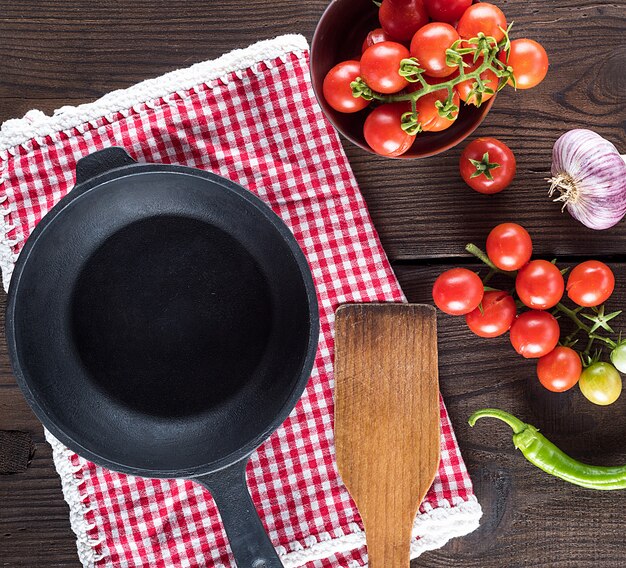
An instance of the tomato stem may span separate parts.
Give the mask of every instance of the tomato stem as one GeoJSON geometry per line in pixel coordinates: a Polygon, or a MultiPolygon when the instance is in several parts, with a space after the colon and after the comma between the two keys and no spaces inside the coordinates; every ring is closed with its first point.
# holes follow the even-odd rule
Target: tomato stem
{"type": "MultiPolygon", "coordinates": [[[[515,271],[504,271],[498,268],[489,258],[487,254],[478,247],[472,243],[468,243],[465,248],[467,252],[468,252],[480,260],[492,270],[495,273],[503,274],[511,277],[515,277],[516,273],[515,271]]],[[[493,275],[489,276],[489,273],[488,276],[490,279],[493,275]]]]}
{"type": "Polygon", "coordinates": [[[486,36],[481,32],[477,37],[467,40],[459,40],[446,51],[448,66],[458,68],[458,74],[447,81],[435,84],[429,84],[423,75],[424,71],[415,58],[406,58],[401,61],[398,73],[412,83],[419,83],[421,88],[412,92],[386,95],[373,91],[360,76],[351,85],[354,96],[370,100],[374,99],[383,103],[410,101],[413,114],[416,118],[415,103],[422,97],[436,91],[447,90],[448,96],[445,105],[438,109],[440,115],[452,120],[454,112],[459,110],[453,103],[453,90],[456,85],[466,81],[475,80],[471,88],[471,95],[467,100],[480,107],[486,94],[493,95],[495,91],[487,87],[480,75],[488,70],[492,71],[499,80],[498,91],[513,79],[513,69],[498,59],[499,52],[504,52],[507,56],[510,49],[510,42],[508,38],[510,27],[505,31],[505,39],[498,44],[495,38],[486,36]],[[465,68],[470,66],[462,58],[472,54],[474,63],[482,56],[482,63],[472,71],[467,72],[465,68]],[[467,44],[471,47],[462,47],[467,44]]]}

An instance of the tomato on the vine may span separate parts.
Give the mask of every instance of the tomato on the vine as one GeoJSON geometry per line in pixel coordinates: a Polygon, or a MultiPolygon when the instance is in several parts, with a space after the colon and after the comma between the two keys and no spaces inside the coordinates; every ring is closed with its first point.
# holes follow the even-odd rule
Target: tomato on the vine
{"type": "Polygon", "coordinates": [[[463,179],[471,188],[480,193],[487,194],[498,193],[510,185],[516,173],[516,161],[513,153],[506,144],[494,138],[478,138],[470,143],[464,150],[460,159],[460,172],[463,179]]]}
{"type": "Polygon", "coordinates": [[[375,44],[384,42],[385,41],[394,41],[382,28],[376,28],[368,33],[362,44],[362,54],[369,47],[375,44]]]}
{"type": "Polygon", "coordinates": [[[563,295],[565,286],[563,277],[559,269],[553,264],[545,260],[533,260],[519,270],[516,278],[515,287],[517,293],[521,301],[527,306],[536,310],[545,310],[554,307],[561,299],[563,295]]]}
{"type": "MultiPolygon", "coordinates": [[[[438,132],[446,129],[450,127],[458,117],[459,110],[451,112],[451,119],[440,115],[437,103],[445,104],[448,97],[448,93],[446,89],[441,89],[422,96],[416,102],[416,110],[418,114],[418,119],[424,132],[438,132]]],[[[433,78],[426,78],[427,83],[432,85],[440,83],[446,80],[445,78],[433,78]]],[[[420,83],[412,83],[406,91],[413,92],[422,88],[420,83]]],[[[453,97],[452,102],[458,109],[460,102],[457,92],[453,92],[453,97]]]]}
{"type": "Polygon", "coordinates": [[[351,82],[360,76],[360,65],[358,61],[351,60],[342,62],[333,67],[327,74],[323,83],[323,95],[325,99],[332,108],[340,112],[347,113],[353,113],[361,110],[369,105],[369,101],[352,95],[351,82]]]}
{"type": "Polygon", "coordinates": [[[369,115],[365,121],[364,126],[364,136],[369,146],[379,155],[395,157],[405,153],[412,145],[415,137],[409,134],[401,128],[401,118],[404,113],[410,110],[410,105],[405,102],[392,103],[384,104],[374,109],[369,115]]]}
{"type": "Polygon", "coordinates": [[[417,30],[428,22],[428,16],[422,0],[383,0],[379,10],[379,20],[382,27],[389,36],[395,40],[409,42],[417,30]]]}
{"type": "Polygon", "coordinates": [[[522,38],[511,41],[511,45],[507,60],[507,55],[505,51],[500,52],[498,58],[513,69],[513,75],[515,79],[515,83],[509,79],[509,84],[514,85],[518,89],[529,89],[539,84],[545,77],[547,73],[549,64],[547,53],[541,44],[531,39],[522,38]]]}
{"type": "Polygon", "coordinates": [[[432,22],[420,28],[413,36],[410,47],[410,55],[418,60],[419,66],[425,70],[425,74],[434,77],[445,77],[455,72],[458,68],[448,66],[446,62],[446,50],[450,49],[455,42],[460,38],[456,29],[449,24],[438,22],[432,22]]]}
{"type": "Polygon", "coordinates": [[[488,256],[497,268],[507,271],[511,271],[518,270],[530,260],[533,250],[531,237],[527,231],[520,225],[513,223],[502,223],[494,228],[488,235],[486,246],[488,256]]]}
{"type": "Polygon", "coordinates": [[[567,292],[570,299],[580,306],[587,307],[595,307],[605,302],[612,295],[615,285],[615,278],[611,269],[605,264],[599,261],[593,260],[589,260],[577,265],[571,272],[568,278],[567,285],[567,292]]]}
{"type": "Polygon", "coordinates": [[[424,0],[424,4],[429,15],[432,20],[440,22],[454,23],[459,20],[468,7],[472,5],[473,0],[424,0]]]}
{"type": "Polygon", "coordinates": [[[557,346],[560,335],[560,328],[557,320],[549,312],[543,311],[531,310],[520,314],[513,323],[510,330],[510,337],[511,343],[517,352],[526,358],[538,358],[548,354],[557,346]]]}
{"type": "Polygon", "coordinates": [[[457,30],[461,38],[466,39],[471,39],[477,37],[479,32],[483,32],[486,36],[495,38],[498,43],[504,38],[507,27],[506,19],[502,11],[495,5],[485,2],[478,2],[465,10],[458,23],[457,30]]]}
{"type": "Polygon", "coordinates": [[[466,322],[470,330],[478,336],[488,338],[497,337],[507,332],[510,328],[516,316],[517,311],[515,302],[511,295],[503,291],[489,291],[485,292],[480,306],[465,315],[466,322]]]}
{"type": "Polygon", "coordinates": [[[614,366],[609,363],[603,362],[595,362],[586,368],[580,376],[579,385],[582,394],[591,402],[598,405],[610,405],[618,399],[622,390],[622,381],[620,376],[614,366]]]}
{"type": "Polygon", "coordinates": [[[537,376],[542,385],[547,389],[553,392],[563,392],[568,390],[574,386],[578,381],[582,372],[582,363],[579,355],[573,348],[562,346],[556,346],[553,351],[538,360],[537,369],[537,376]]]}
{"type": "Polygon", "coordinates": [[[402,60],[410,56],[409,50],[400,43],[389,41],[377,43],[366,49],[361,58],[360,63],[361,76],[370,88],[380,93],[387,94],[396,93],[409,85],[409,82],[399,74],[400,64],[402,60]]]}
{"type": "MultiPolygon", "coordinates": [[[[479,101],[477,95],[472,89],[477,79],[469,79],[456,84],[455,89],[459,95],[461,100],[468,104],[473,104],[475,107],[479,101]]],[[[495,94],[498,88],[499,80],[493,70],[487,69],[480,74],[481,79],[486,88],[493,90],[495,94]]],[[[465,73],[472,73],[481,65],[482,61],[481,59],[475,62],[468,62],[470,66],[465,69],[465,73]]],[[[481,104],[490,99],[495,95],[491,93],[482,93],[480,100],[481,104]]]]}
{"type": "Polygon", "coordinates": [[[484,292],[484,287],[481,279],[476,273],[464,268],[453,268],[441,274],[436,280],[433,286],[433,299],[437,307],[444,312],[451,315],[464,315],[476,309],[482,300],[484,292]]]}

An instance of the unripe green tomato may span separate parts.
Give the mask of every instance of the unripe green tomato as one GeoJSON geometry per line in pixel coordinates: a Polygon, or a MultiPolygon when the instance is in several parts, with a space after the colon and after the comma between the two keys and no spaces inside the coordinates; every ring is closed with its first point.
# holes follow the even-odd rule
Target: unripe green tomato
{"type": "Polygon", "coordinates": [[[626,343],[621,343],[612,351],[610,357],[613,364],[621,373],[626,373],[626,343]]]}
{"type": "Polygon", "coordinates": [[[612,364],[604,362],[595,362],[582,371],[579,381],[579,386],[582,393],[589,401],[595,404],[604,406],[609,405],[616,401],[620,396],[622,389],[622,382],[620,374],[612,364]]]}

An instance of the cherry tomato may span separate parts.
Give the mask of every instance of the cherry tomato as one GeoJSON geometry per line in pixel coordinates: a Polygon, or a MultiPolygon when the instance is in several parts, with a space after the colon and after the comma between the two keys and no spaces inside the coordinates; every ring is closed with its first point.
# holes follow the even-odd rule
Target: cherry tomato
{"type": "Polygon", "coordinates": [[[479,32],[483,32],[486,36],[495,38],[498,43],[504,38],[504,30],[508,29],[506,19],[502,11],[496,6],[492,4],[484,2],[479,2],[467,8],[461,17],[457,26],[457,30],[461,38],[470,39],[477,37],[479,32]]]}
{"type": "Polygon", "coordinates": [[[445,77],[453,73],[458,67],[451,67],[446,64],[446,50],[450,48],[459,38],[457,31],[450,25],[446,23],[432,22],[422,27],[415,33],[411,42],[410,51],[411,56],[417,58],[420,66],[424,69],[426,74],[433,77],[445,77]]]}
{"type": "Polygon", "coordinates": [[[410,110],[410,105],[402,102],[381,105],[373,110],[369,115],[365,121],[364,128],[364,136],[369,146],[377,153],[384,156],[398,156],[406,152],[411,146],[415,137],[405,132],[401,127],[401,115],[410,110]]]}
{"type": "Polygon", "coordinates": [[[510,328],[515,318],[517,311],[515,302],[511,295],[502,291],[488,291],[484,293],[481,306],[466,314],[465,319],[470,330],[480,337],[490,338],[499,336],[507,332],[510,328]]]}
{"type": "Polygon", "coordinates": [[[395,40],[409,42],[417,30],[428,22],[428,16],[422,0],[383,0],[379,10],[379,20],[382,27],[389,36],[395,40]]]}
{"type": "Polygon", "coordinates": [[[402,60],[410,56],[408,49],[399,43],[388,41],[371,45],[363,54],[360,62],[361,76],[370,88],[375,91],[386,94],[396,93],[409,85],[409,82],[399,74],[400,64],[402,60]]]}
{"type": "MultiPolygon", "coordinates": [[[[472,104],[476,106],[478,101],[476,95],[473,91],[473,86],[476,81],[473,79],[469,79],[460,83],[455,86],[456,91],[459,93],[460,99],[468,104],[472,104]]],[[[497,92],[499,81],[498,77],[490,68],[481,73],[480,77],[487,88],[491,89],[495,92],[497,92]]],[[[470,73],[476,70],[481,65],[482,61],[480,59],[476,62],[469,62],[470,67],[466,68],[466,73],[470,73]]],[[[481,104],[494,96],[494,94],[488,93],[482,93],[481,104]]]]}
{"type": "Polygon", "coordinates": [[[579,386],[582,393],[589,401],[597,405],[610,405],[618,399],[622,390],[622,381],[619,374],[613,365],[605,362],[597,362],[592,364],[583,371],[580,377],[579,386]]]}
{"type": "MultiPolygon", "coordinates": [[[[545,77],[547,73],[549,64],[547,54],[542,45],[531,39],[522,38],[511,41],[511,46],[507,62],[506,56],[506,52],[501,52],[498,57],[501,61],[506,62],[509,66],[513,68],[513,74],[515,78],[515,87],[518,89],[529,89],[539,84],[545,77]]],[[[513,85],[513,83],[510,79],[508,84],[513,85]]]]}
{"type": "Polygon", "coordinates": [[[516,161],[513,153],[506,144],[494,138],[478,138],[467,145],[460,157],[460,172],[463,179],[471,188],[480,193],[487,194],[498,193],[510,185],[516,173],[516,161]]]}
{"type": "Polygon", "coordinates": [[[520,300],[528,307],[538,310],[544,310],[554,307],[562,298],[564,291],[564,280],[562,275],[558,268],[553,264],[545,260],[533,260],[519,270],[516,279],[515,287],[520,300]]]}
{"type": "Polygon", "coordinates": [[[423,0],[428,14],[433,21],[441,22],[454,23],[459,20],[468,7],[472,5],[473,0],[423,0]]]}
{"type": "Polygon", "coordinates": [[[476,309],[482,300],[484,292],[484,287],[481,279],[476,273],[464,268],[455,268],[442,273],[436,280],[433,286],[433,299],[438,308],[444,312],[451,315],[464,315],[476,309]]]}
{"type": "Polygon", "coordinates": [[[571,272],[568,278],[567,285],[567,292],[570,299],[580,306],[587,307],[595,307],[605,302],[612,295],[615,285],[615,278],[611,269],[605,264],[599,261],[591,260],[577,265],[571,272]]]}
{"type": "Polygon", "coordinates": [[[537,375],[542,385],[547,389],[553,392],[563,392],[568,390],[574,386],[578,381],[582,372],[582,365],[580,357],[576,351],[568,347],[558,346],[553,351],[538,360],[537,369],[537,375]]]}
{"type": "Polygon", "coordinates": [[[360,76],[360,66],[359,62],[350,60],[339,63],[329,71],[324,80],[323,85],[323,94],[325,99],[332,108],[340,112],[347,113],[352,113],[357,112],[368,106],[370,102],[360,97],[355,98],[352,94],[350,83],[360,76]]]}
{"type": "Polygon", "coordinates": [[[612,364],[622,373],[626,373],[626,342],[622,341],[611,351],[610,357],[612,364]]]}
{"type": "Polygon", "coordinates": [[[527,231],[520,225],[513,223],[504,223],[495,227],[490,233],[487,239],[486,248],[489,259],[501,270],[510,271],[518,270],[528,262],[532,255],[532,243],[531,238],[527,231]]]}
{"type": "Polygon", "coordinates": [[[375,44],[384,42],[385,41],[392,41],[392,38],[381,28],[376,28],[368,33],[362,45],[362,54],[369,47],[375,44]]]}
{"type": "MultiPolygon", "coordinates": [[[[448,94],[446,90],[443,89],[438,91],[434,91],[419,98],[416,103],[416,110],[418,114],[418,119],[422,126],[422,129],[426,132],[438,132],[446,129],[450,127],[458,117],[459,111],[452,112],[452,119],[440,116],[439,111],[436,105],[437,101],[446,102],[448,94]]],[[[445,78],[429,78],[425,78],[429,84],[437,84],[445,81],[445,78]]],[[[410,92],[423,88],[419,83],[413,83],[406,89],[410,92]]],[[[460,100],[457,93],[453,91],[453,104],[459,108],[460,100]]]]}
{"type": "Polygon", "coordinates": [[[532,310],[520,314],[513,323],[510,330],[510,339],[514,348],[518,353],[526,358],[539,358],[544,356],[551,352],[557,345],[560,337],[560,328],[558,322],[549,312],[532,310]]]}

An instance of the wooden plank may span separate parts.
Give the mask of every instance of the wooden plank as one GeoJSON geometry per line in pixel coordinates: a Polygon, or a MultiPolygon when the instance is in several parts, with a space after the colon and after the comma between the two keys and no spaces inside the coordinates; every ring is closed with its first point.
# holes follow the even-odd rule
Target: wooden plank
{"type": "MultiPolygon", "coordinates": [[[[613,141],[622,150],[626,149],[625,117],[626,57],[622,39],[626,16],[619,3],[590,3],[580,0],[551,3],[548,14],[542,1],[510,0],[504,8],[509,20],[515,20],[515,37],[533,37],[545,45],[552,63],[547,79],[533,91],[503,91],[476,136],[497,136],[510,145],[518,158],[518,175],[512,186],[497,196],[480,196],[465,186],[458,176],[457,164],[462,146],[439,156],[413,162],[391,161],[375,157],[345,143],[346,150],[388,254],[394,261],[463,255],[462,243],[483,238],[486,230],[502,221],[521,221],[533,235],[537,250],[544,254],[577,255],[624,254],[626,241],[626,222],[607,232],[595,232],[581,226],[548,199],[545,179],[549,174],[552,144],[561,133],[573,127],[590,127],[613,141]]],[[[115,11],[81,0],[58,3],[51,0],[39,0],[26,5],[0,0],[3,32],[0,36],[0,54],[3,64],[0,98],[28,99],[28,103],[0,103],[0,121],[22,114],[23,109],[42,106],[50,110],[47,98],[85,102],[110,91],[162,73],[280,33],[301,32],[310,38],[326,0],[303,3],[286,0],[250,0],[244,10],[236,0],[213,2],[194,1],[168,8],[146,2],[121,1],[115,11]]]]}

